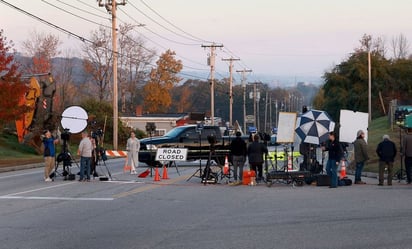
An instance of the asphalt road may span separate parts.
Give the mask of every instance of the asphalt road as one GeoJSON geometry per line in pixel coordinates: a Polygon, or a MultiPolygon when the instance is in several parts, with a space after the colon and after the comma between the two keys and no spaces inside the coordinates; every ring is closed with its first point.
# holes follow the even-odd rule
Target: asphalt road
{"type": "MultiPolygon", "coordinates": [[[[230,186],[224,180],[217,184],[201,184],[197,175],[191,177],[199,167],[195,164],[183,167],[172,168],[168,170],[169,179],[153,181],[153,177],[141,178],[122,172],[123,160],[108,160],[107,165],[112,175],[112,181],[100,181],[96,179],[89,182],[65,181],[60,176],[53,182],[44,182],[42,178],[43,168],[36,168],[0,173],[0,248],[8,249],[89,248],[139,248],[198,249],[223,248],[297,248],[302,249],[359,248],[363,249],[412,248],[412,186],[396,182],[391,186],[376,186],[377,178],[363,178],[369,184],[347,186],[334,189],[309,185],[298,187],[283,183],[275,183],[270,188],[263,184],[255,186],[230,186]]],[[[99,171],[104,172],[105,167],[101,167],[99,171]]],[[[139,172],[147,169],[140,167],[139,172]]],[[[73,172],[78,171],[74,165],[73,172]]]]}

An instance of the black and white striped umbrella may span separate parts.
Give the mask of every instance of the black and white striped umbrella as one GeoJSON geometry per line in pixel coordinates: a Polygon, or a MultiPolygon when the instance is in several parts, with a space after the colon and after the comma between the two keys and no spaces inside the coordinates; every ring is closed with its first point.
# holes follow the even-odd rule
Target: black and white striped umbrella
{"type": "Polygon", "coordinates": [[[320,144],[328,139],[329,132],[334,130],[335,124],[331,119],[329,115],[325,111],[315,110],[311,110],[301,115],[300,120],[299,126],[295,130],[299,137],[301,138],[302,142],[313,144],[320,144]]]}

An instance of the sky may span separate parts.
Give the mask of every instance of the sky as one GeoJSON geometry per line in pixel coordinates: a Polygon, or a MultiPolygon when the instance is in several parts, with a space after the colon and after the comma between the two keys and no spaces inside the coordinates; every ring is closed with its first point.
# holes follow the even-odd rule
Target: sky
{"type": "MultiPolygon", "coordinates": [[[[410,13],[412,9],[412,0],[349,0],[343,1],[321,0],[248,0],[211,0],[207,1],[191,0],[129,0],[124,6],[119,5],[117,11],[118,23],[144,24],[144,27],[136,27],[134,35],[142,37],[147,48],[154,49],[159,56],[168,49],[175,51],[177,59],[182,60],[184,66],[183,70],[204,80],[208,78],[210,70],[207,64],[207,59],[210,49],[201,47],[214,43],[224,46],[216,49],[216,67],[215,78],[220,79],[229,77],[229,62],[221,59],[241,59],[233,62],[234,78],[235,84],[240,84],[240,70],[249,69],[253,72],[246,74],[248,82],[260,81],[278,86],[291,83],[302,82],[319,83],[322,75],[347,58],[360,45],[359,40],[366,34],[385,39],[388,48],[392,39],[402,34],[411,42],[412,38],[412,27],[410,23],[410,13]]],[[[80,49],[83,42],[76,38],[59,31],[20,12],[4,3],[9,3],[49,22],[82,37],[89,38],[90,32],[98,29],[100,25],[111,27],[110,16],[104,7],[99,7],[96,0],[0,0],[0,26],[8,40],[14,40],[16,50],[20,50],[22,42],[28,39],[33,32],[57,35],[62,42],[62,52],[81,57],[80,49]]]]}

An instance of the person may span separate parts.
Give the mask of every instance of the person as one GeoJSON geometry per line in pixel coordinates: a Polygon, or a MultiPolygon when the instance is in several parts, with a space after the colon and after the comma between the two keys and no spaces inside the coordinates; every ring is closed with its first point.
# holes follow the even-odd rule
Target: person
{"type": "Polygon", "coordinates": [[[259,181],[263,179],[263,165],[264,159],[263,161],[263,156],[268,154],[268,151],[267,147],[263,144],[259,142],[259,136],[260,135],[256,134],[253,137],[253,142],[248,146],[247,151],[248,158],[250,166],[250,169],[255,171],[257,175],[257,181],[259,181]]]}
{"type": "Polygon", "coordinates": [[[130,136],[127,141],[126,149],[128,152],[127,161],[127,165],[131,167],[131,169],[130,173],[132,174],[136,174],[136,168],[138,165],[138,153],[140,149],[140,142],[138,138],[136,138],[135,132],[131,131],[130,136]]]}
{"type": "Polygon", "coordinates": [[[326,169],[327,175],[331,176],[330,177],[330,188],[337,188],[338,180],[337,174],[337,170],[339,163],[343,156],[343,153],[342,148],[339,142],[336,138],[336,134],[333,131],[329,133],[329,139],[326,143],[322,148],[324,151],[328,151],[328,160],[326,165],[326,169]]]}
{"type": "Polygon", "coordinates": [[[247,151],[247,147],[246,143],[241,137],[241,132],[237,131],[239,132],[236,132],[236,138],[232,141],[230,145],[230,149],[232,157],[232,161],[234,170],[234,181],[237,182],[238,176],[238,172],[239,174],[239,180],[242,181],[243,175],[243,167],[246,160],[247,151]]]}
{"type": "Polygon", "coordinates": [[[395,143],[391,141],[389,135],[384,134],[386,135],[383,135],[383,141],[379,143],[377,147],[376,152],[379,157],[379,181],[378,186],[382,186],[384,182],[384,172],[386,166],[388,170],[387,181],[387,185],[392,185],[393,171],[393,164],[397,151],[395,143]]]}
{"type": "Polygon", "coordinates": [[[43,154],[45,162],[44,175],[44,181],[49,182],[53,181],[50,177],[50,175],[55,166],[55,144],[57,144],[59,140],[53,138],[51,133],[48,129],[43,132],[43,140],[44,150],[43,154]]]}
{"type": "Polygon", "coordinates": [[[82,139],[80,142],[77,154],[80,156],[80,177],[79,181],[90,181],[91,164],[93,147],[92,143],[88,136],[88,132],[86,130],[81,133],[82,137],[82,139]],[[86,173],[86,180],[84,175],[86,173]]]}
{"type": "Polygon", "coordinates": [[[404,135],[402,143],[401,152],[401,153],[404,157],[405,168],[406,170],[407,184],[411,184],[412,180],[412,128],[408,128],[407,131],[406,135],[404,135]]]}
{"type": "Polygon", "coordinates": [[[365,140],[365,134],[363,130],[359,130],[357,133],[357,137],[355,141],[354,142],[354,157],[356,165],[355,172],[355,179],[354,183],[357,184],[367,184],[361,180],[361,176],[365,163],[369,158],[367,150],[367,144],[365,140]]]}

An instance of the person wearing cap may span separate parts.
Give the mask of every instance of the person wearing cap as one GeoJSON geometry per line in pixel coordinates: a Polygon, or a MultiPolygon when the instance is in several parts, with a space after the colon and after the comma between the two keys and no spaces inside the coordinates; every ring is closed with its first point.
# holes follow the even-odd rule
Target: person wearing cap
{"type": "Polygon", "coordinates": [[[387,185],[392,185],[393,171],[393,164],[397,151],[395,143],[391,141],[389,135],[384,134],[386,135],[383,135],[383,141],[379,143],[377,147],[376,152],[379,157],[379,178],[378,176],[379,181],[378,185],[381,186],[384,184],[384,171],[386,166],[388,171],[387,180],[387,185]]]}
{"type": "Polygon", "coordinates": [[[402,140],[401,155],[405,156],[404,157],[405,168],[406,170],[407,184],[411,184],[412,178],[412,128],[408,128],[407,131],[406,135],[404,136],[402,140]]]}
{"type": "Polygon", "coordinates": [[[246,159],[247,151],[247,147],[246,143],[241,137],[241,132],[237,131],[236,134],[236,138],[232,140],[231,144],[230,145],[230,151],[232,156],[232,160],[234,173],[234,181],[237,182],[239,175],[239,180],[242,181],[243,173],[243,169],[246,159]]]}
{"type": "Polygon", "coordinates": [[[363,130],[359,130],[357,133],[357,137],[355,141],[354,142],[354,157],[356,165],[355,176],[355,184],[364,184],[366,183],[361,180],[361,175],[366,161],[370,159],[369,158],[367,150],[367,144],[365,140],[365,134],[363,130]]]}
{"type": "Polygon", "coordinates": [[[45,162],[44,175],[44,181],[49,182],[53,181],[50,177],[50,175],[53,170],[55,166],[55,144],[57,144],[59,140],[58,139],[54,139],[50,131],[46,129],[43,133],[43,143],[44,149],[43,154],[45,162]]]}

